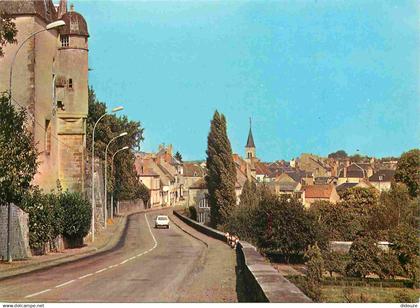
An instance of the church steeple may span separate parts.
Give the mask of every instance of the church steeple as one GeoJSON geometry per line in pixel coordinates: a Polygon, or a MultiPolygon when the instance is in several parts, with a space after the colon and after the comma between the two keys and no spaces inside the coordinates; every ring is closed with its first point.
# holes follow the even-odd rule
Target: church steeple
{"type": "Polygon", "coordinates": [[[249,122],[250,120],[250,125],[248,137],[247,142],[245,146],[245,152],[246,156],[245,159],[251,160],[252,158],[256,158],[256,149],[252,133],[252,122],[250,117],[249,122]]]}

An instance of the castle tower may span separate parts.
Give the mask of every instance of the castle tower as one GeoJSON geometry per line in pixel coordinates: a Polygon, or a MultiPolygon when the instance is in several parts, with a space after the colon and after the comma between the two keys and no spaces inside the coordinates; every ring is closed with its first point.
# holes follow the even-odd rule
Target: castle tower
{"type": "Polygon", "coordinates": [[[249,133],[246,145],[245,146],[245,160],[250,161],[252,161],[255,157],[256,159],[256,149],[252,133],[252,125],[251,118],[249,119],[250,123],[250,126],[249,133]]]}
{"type": "Polygon", "coordinates": [[[86,21],[81,14],[75,12],[72,5],[69,11],[67,9],[67,0],[60,0],[59,13],[66,25],[59,30],[57,72],[55,85],[56,93],[56,102],[57,136],[60,142],[58,144],[58,177],[64,189],[67,189],[79,191],[84,189],[85,153],[86,136],[85,135],[86,119],[88,111],[88,39],[89,35],[86,21]]]}

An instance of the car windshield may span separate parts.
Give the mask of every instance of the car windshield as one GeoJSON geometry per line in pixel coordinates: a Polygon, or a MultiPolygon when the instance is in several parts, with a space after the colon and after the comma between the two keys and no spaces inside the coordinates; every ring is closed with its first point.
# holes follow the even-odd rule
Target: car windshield
{"type": "Polygon", "coordinates": [[[161,216],[156,219],[160,220],[165,220],[169,219],[165,216],[161,216]]]}

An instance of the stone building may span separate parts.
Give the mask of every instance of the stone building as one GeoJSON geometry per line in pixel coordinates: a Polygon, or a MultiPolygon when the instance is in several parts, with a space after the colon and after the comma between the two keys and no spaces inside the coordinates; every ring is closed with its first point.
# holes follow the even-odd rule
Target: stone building
{"type": "Polygon", "coordinates": [[[56,188],[58,179],[64,189],[75,191],[84,191],[85,179],[85,167],[86,119],[88,111],[88,39],[89,35],[86,20],[72,8],[68,10],[66,0],[61,0],[57,7],[49,0],[0,0],[0,10],[9,14],[13,17],[18,31],[17,36],[17,44],[9,44],[4,47],[4,57],[0,58],[0,92],[9,91],[9,72],[13,58],[21,43],[34,32],[44,29],[47,24],[61,19],[67,24],[62,27],[40,32],[24,43],[18,54],[13,67],[12,86],[12,103],[24,107],[28,112],[28,126],[32,133],[39,153],[39,167],[33,183],[38,185],[46,191],[56,188]]]}

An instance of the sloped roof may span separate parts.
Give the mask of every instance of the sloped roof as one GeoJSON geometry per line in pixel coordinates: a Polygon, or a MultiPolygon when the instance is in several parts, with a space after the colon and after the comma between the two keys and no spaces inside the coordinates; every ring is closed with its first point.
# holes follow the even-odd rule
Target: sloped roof
{"type": "Polygon", "coordinates": [[[299,184],[300,183],[294,182],[278,182],[278,186],[280,191],[286,191],[291,192],[289,191],[294,191],[299,184]]]}
{"type": "Polygon", "coordinates": [[[343,183],[339,185],[336,188],[337,192],[341,192],[354,187],[358,185],[360,183],[343,183]]]}
{"type": "Polygon", "coordinates": [[[89,35],[86,21],[82,15],[78,13],[73,11],[70,11],[66,13],[60,18],[67,24],[59,29],[60,34],[65,35],[76,35],[85,36],[89,37],[89,35]]]}
{"type": "Polygon", "coordinates": [[[183,175],[186,177],[202,177],[206,174],[205,173],[202,167],[197,164],[193,163],[183,163],[183,175]]]}
{"type": "Polygon", "coordinates": [[[255,149],[255,145],[253,137],[251,127],[249,130],[249,133],[246,145],[247,146],[244,146],[249,148],[254,147],[255,149]]]}
{"type": "Polygon", "coordinates": [[[390,182],[394,179],[395,171],[396,170],[386,169],[382,169],[373,174],[369,179],[369,181],[374,182],[390,182]],[[381,180],[379,180],[379,177],[382,176],[381,180]]]}
{"type": "Polygon", "coordinates": [[[305,197],[308,198],[322,198],[329,199],[333,190],[333,186],[331,185],[309,185],[302,188],[305,192],[305,197]]]}
{"type": "Polygon", "coordinates": [[[207,189],[207,184],[204,178],[201,178],[199,179],[190,186],[189,189],[207,189]]]}
{"type": "Polygon", "coordinates": [[[54,5],[51,0],[2,0],[0,3],[0,11],[3,11],[8,14],[13,16],[20,15],[36,15],[43,19],[45,22],[49,23],[56,19],[57,15],[54,5]]]}

